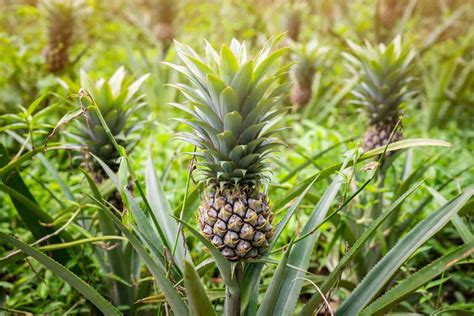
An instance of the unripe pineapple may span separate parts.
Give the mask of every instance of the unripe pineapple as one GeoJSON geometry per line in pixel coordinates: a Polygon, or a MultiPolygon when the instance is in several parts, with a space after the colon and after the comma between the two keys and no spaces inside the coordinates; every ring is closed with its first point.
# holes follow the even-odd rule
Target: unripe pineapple
{"type": "Polygon", "coordinates": [[[290,70],[290,78],[294,85],[293,86],[290,92],[290,101],[294,106],[299,107],[305,106],[311,99],[312,95],[312,87],[314,75],[321,64],[322,64],[324,55],[328,52],[328,48],[320,45],[316,41],[312,41],[307,44],[295,44],[292,48],[293,53],[292,55],[292,59],[295,63],[290,70]]]}
{"type": "MultiPolygon", "coordinates": [[[[349,68],[359,81],[353,91],[354,103],[363,109],[369,118],[369,127],[365,137],[364,149],[367,151],[387,144],[396,124],[401,116],[401,104],[412,96],[414,92],[410,90],[410,84],[413,80],[412,73],[413,59],[415,55],[414,51],[401,46],[401,36],[397,36],[388,46],[381,44],[375,47],[367,43],[364,47],[351,42],[349,44],[352,50],[352,54],[344,54],[349,62],[349,68]]],[[[402,140],[402,134],[399,129],[393,136],[392,141],[402,140]]]]}
{"type": "Polygon", "coordinates": [[[268,165],[266,158],[281,142],[277,139],[270,136],[275,132],[270,126],[283,110],[275,108],[288,90],[288,84],[279,84],[283,71],[270,72],[272,65],[287,49],[282,48],[272,53],[271,49],[276,42],[268,42],[255,58],[248,58],[245,44],[233,40],[230,47],[223,45],[219,54],[206,42],[206,58],[202,58],[188,46],[176,42],[177,54],[185,66],[170,65],[188,77],[189,85],[181,84],[175,86],[182,92],[191,108],[180,104],[174,105],[192,115],[192,119],[180,121],[192,127],[194,133],[180,133],[178,138],[195,145],[200,151],[193,153],[199,158],[197,168],[200,178],[206,185],[206,190],[199,208],[199,221],[202,232],[229,260],[239,260],[257,258],[263,254],[273,234],[272,220],[273,215],[270,209],[267,194],[261,191],[262,182],[268,177],[268,165]]]}
{"type": "MultiPolygon", "coordinates": [[[[90,78],[85,71],[81,71],[81,88],[85,89],[93,98],[106,122],[107,125],[118,144],[129,150],[136,144],[137,139],[133,137],[132,133],[138,129],[141,125],[135,114],[144,104],[142,96],[136,96],[141,85],[148,75],[145,75],[134,81],[127,77],[125,69],[121,66],[109,80],[100,79],[94,82],[90,78]]],[[[109,166],[115,173],[118,169],[117,159],[119,155],[96,114],[92,109],[86,113],[84,120],[79,120],[77,130],[74,134],[77,141],[82,145],[86,147],[87,151],[97,156],[109,166]]],[[[89,159],[87,162],[87,167],[94,175],[96,181],[100,183],[104,177],[102,169],[95,160],[89,159]]],[[[84,106],[88,106],[87,102],[91,102],[84,97],[82,101],[84,106]]]]}
{"type": "Polygon", "coordinates": [[[47,15],[48,44],[43,53],[48,71],[55,74],[62,72],[69,64],[69,51],[72,44],[75,31],[77,27],[78,17],[84,10],[84,2],[81,0],[46,0],[42,2],[47,15]]]}

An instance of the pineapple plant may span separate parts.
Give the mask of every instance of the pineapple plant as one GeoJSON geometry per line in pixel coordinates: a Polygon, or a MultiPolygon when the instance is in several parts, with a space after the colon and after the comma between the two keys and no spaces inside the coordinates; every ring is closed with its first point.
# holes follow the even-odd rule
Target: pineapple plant
{"type": "MultiPolygon", "coordinates": [[[[143,76],[134,81],[126,73],[124,67],[120,67],[109,80],[100,79],[94,82],[85,71],[81,71],[80,76],[80,82],[81,88],[85,89],[92,97],[93,101],[83,97],[83,106],[88,106],[87,102],[92,102],[96,104],[106,123],[117,143],[130,151],[135,145],[138,137],[134,137],[134,132],[138,130],[142,124],[135,114],[144,106],[143,97],[137,94],[140,87],[148,75],[143,76]]],[[[86,167],[93,175],[97,183],[101,183],[105,176],[103,169],[99,166],[97,162],[89,157],[87,153],[91,153],[98,157],[104,162],[115,172],[119,169],[117,161],[119,155],[107,133],[102,125],[96,112],[90,110],[85,113],[85,119],[78,122],[76,131],[72,134],[77,142],[86,147],[86,167]]]]}
{"type": "Polygon", "coordinates": [[[262,183],[268,178],[269,166],[267,159],[269,154],[282,142],[272,136],[275,131],[272,124],[283,110],[275,108],[288,90],[289,84],[278,84],[288,68],[283,68],[270,73],[272,63],[286,52],[286,48],[281,48],[271,53],[271,49],[277,41],[269,41],[255,58],[248,58],[246,44],[233,40],[230,46],[223,45],[218,53],[210,44],[206,43],[206,57],[202,58],[190,47],[176,42],[177,53],[184,66],[168,64],[185,75],[189,83],[175,85],[186,98],[186,102],[192,109],[185,105],[174,105],[190,114],[193,119],[179,120],[193,128],[193,133],[180,133],[177,137],[196,146],[200,150],[192,153],[198,157],[197,169],[199,181],[205,184],[206,189],[199,208],[199,222],[202,232],[221,252],[228,260],[240,260],[258,258],[264,253],[273,235],[272,215],[267,194],[261,190],[262,183]]]}
{"type": "MultiPolygon", "coordinates": [[[[365,112],[369,120],[369,126],[365,136],[364,147],[366,151],[386,145],[402,113],[402,104],[413,96],[414,92],[410,86],[413,80],[412,71],[413,67],[414,51],[401,45],[401,36],[397,36],[389,45],[380,44],[376,47],[368,43],[364,46],[360,46],[352,42],[348,42],[353,54],[344,54],[348,62],[349,69],[360,80],[352,92],[354,98],[353,103],[361,107],[365,112]]],[[[393,136],[392,141],[398,141],[402,139],[402,132],[398,129],[393,136]]]]}
{"type": "Polygon", "coordinates": [[[54,0],[48,1],[44,0],[42,4],[47,16],[48,43],[43,51],[43,55],[45,59],[47,70],[52,73],[57,74],[65,70],[65,68],[70,64],[69,55],[69,51],[73,41],[77,27],[78,19],[85,9],[83,0],[54,0]]]}
{"type": "Polygon", "coordinates": [[[294,84],[290,92],[290,103],[297,107],[305,106],[310,100],[312,96],[312,87],[314,75],[322,62],[322,58],[328,51],[328,47],[321,46],[318,42],[312,41],[306,44],[300,44],[296,43],[292,48],[292,58],[295,63],[290,70],[290,79],[294,84]]]}

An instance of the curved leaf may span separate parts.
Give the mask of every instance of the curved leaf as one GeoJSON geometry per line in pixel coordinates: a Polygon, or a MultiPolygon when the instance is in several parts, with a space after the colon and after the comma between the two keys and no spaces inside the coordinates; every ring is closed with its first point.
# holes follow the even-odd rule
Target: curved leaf
{"type": "Polygon", "coordinates": [[[459,247],[450,253],[438,259],[404,280],[396,286],[392,288],[384,295],[377,300],[362,311],[361,315],[371,315],[385,311],[396,304],[406,295],[412,292],[424,284],[428,282],[445,271],[450,268],[458,262],[474,253],[474,242],[470,242],[459,247]]]}
{"type": "MultiPolygon", "coordinates": [[[[339,278],[342,271],[358,252],[365,243],[388,217],[396,210],[398,206],[402,204],[405,199],[421,186],[422,182],[419,182],[414,185],[392,204],[388,210],[384,212],[374,221],[370,225],[356,241],[353,245],[325,280],[321,287],[321,291],[324,295],[329,291],[339,278]]],[[[300,314],[300,315],[305,316],[313,315],[314,311],[323,300],[317,292],[304,307],[300,314]]]]}
{"type": "Polygon", "coordinates": [[[453,215],[457,213],[462,207],[471,197],[474,193],[474,189],[471,188],[429,216],[416,226],[405,236],[371,269],[367,275],[348,298],[343,303],[336,313],[336,315],[357,315],[377,294],[396,272],[399,268],[416,250],[450,221],[453,215]]]}
{"type": "Polygon", "coordinates": [[[0,240],[3,240],[13,245],[35,259],[60,278],[66,282],[80,293],[106,315],[122,315],[119,310],[115,307],[103,297],[92,287],[66,268],[51,258],[32,247],[4,233],[0,232],[0,240]]]}
{"type": "Polygon", "coordinates": [[[184,282],[188,299],[191,315],[196,316],[211,316],[216,314],[211,303],[197,272],[194,267],[193,264],[186,260],[184,263],[184,282]]]}

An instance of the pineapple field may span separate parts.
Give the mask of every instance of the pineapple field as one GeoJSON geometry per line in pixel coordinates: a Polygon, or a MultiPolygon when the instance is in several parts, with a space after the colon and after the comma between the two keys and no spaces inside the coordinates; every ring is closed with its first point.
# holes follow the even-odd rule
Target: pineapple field
{"type": "Polygon", "coordinates": [[[0,0],[0,315],[224,315],[228,316],[307,315],[474,315],[474,0],[221,0],[115,0],[0,0]]]}

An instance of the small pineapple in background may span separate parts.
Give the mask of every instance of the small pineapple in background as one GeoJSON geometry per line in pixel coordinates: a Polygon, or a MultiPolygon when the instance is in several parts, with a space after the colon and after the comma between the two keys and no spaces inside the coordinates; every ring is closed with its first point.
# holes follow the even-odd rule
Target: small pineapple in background
{"type": "Polygon", "coordinates": [[[378,0],[377,5],[377,18],[380,23],[384,28],[388,30],[392,30],[393,28],[400,18],[400,17],[403,12],[403,6],[407,4],[402,3],[405,1],[395,0],[378,0]]]}
{"type": "Polygon", "coordinates": [[[301,5],[296,4],[292,4],[288,9],[287,13],[285,17],[285,26],[287,33],[288,38],[295,42],[298,41],[301,29],[302,17],[302,10],[301,5]]]}
{"type": "Polygon", "coordinates": [[[70,63],[69,56],[69,51],[75,35],[79,16],[85,9],[83,0],[44,0],[42,4],[47,16],[48,44],[43,53],[48,71],[54,74],[62,72],[70,63]]]}
{"type": "Polygon", "coordinates": [[[307,44],[301,44],[295,43],[292,49],[292,59],[295,63],[290,70],[290,78],[293,83],[289,98],[292,105],[299,107],[305,106],[310,100],[312,96],[312,89],[313,79],[315,74],[322,62],[324,55],[329,51],[328,47],[321,46],[317,41],[312,41],[307,44]]]}
{"type": "Polygon", "coordinates": [[[171,44],[176,35],[174,23],[176,18],[177,10],[177,0],[149,0],[149,6],[153,12],[153,33],[156,39],[161,42],[164,48],[167,49],[171,44]]]}
{"type": "MultiPolygon", "coordinates": [[[[94,82],[90,78],[85,71],[81,71],[80,78],[80,88],[84,89],[92,96],[105,120],[107,125],[118,144],[131,151],[138,139],[132,135],[136,131],[141,127],[141,122],[134,114],[146,104],[143,101],[143,97],[137,94],[140,86],[149,75],[145,75],[134,81],[129,77],[127,77],[124,67],[120,67],[108,81],[101,79],[94,82]]],[[[118,171],[118,167],[117,160],[119,155],[112,143],[94,110],[88,110],[85,115],[85,119],[78,121],[78,126],[77,130],[73,135],[79,144],[85,146],[88,152],[94,154],[107,164],[114,172],[118,171]]],[[[88,170],[92,172],[96,182],[101,183],[105,177],[102,169],[94,159],[86,159],[86,166],[88,170]]],[[[82,102],[84,106],[88,106],[87,102],[92,102],[83,97],[82,102]]]]}
{"type": "Polygon", "coordinates": [[[198,157],[197,170],[200,176],[199,180],[205,183],[206,189],[199,210],[199,221],[202,232],[229,260],[237,260],[257,258],[263,254],[273,236],[272,215],[267,194],[261,190],[262,183],[268,178],[269,166],[267,160],[268,156],[281,142],[272,136],[274,132],[272,126],[283,110],[274,107],[281,101],[288,90],[289,84],[279,84],[280,80],[285,74],[286,68],[272,72],[271,68],[275,61],[286,52],[285,48],[270,52],[277,41],[269,41],[254,59],[248,57],[245,43],[233,40],[230,47],[223,45],[219,53],[206,42],[206,58],[202,58],[188,46],[176,43],[177,54],[185,66],[170,65],[188,78],[189,85],[181,84],[176,86],[186,98],[189,106],[179,104],[175,105],[191,115],[192,119],[180,121],[192,127],[194,133],[181,133],[177,137],[196,146],[200,152],[193,153],[198,157]]]}
{"type": "Polygon", "coordinates": [[[309,4],[305,1],[293,1],[289,2],[283,2],[283,5],[280,7],[282,12],[284,12],[284,24],[285,30],[287,33],[287,38],[293,42],[301,41],[301,34],[303,26],[309,15],[312,9],[309,4]]]}
{"type": "MultiPolygon", "coordinates": [[[[360,80],[352,92],[355,99],[353,103],[361,107],[367,115],[369,120],[369,127],[366,133],[364,147],[366,151],[386,145],[401,115],[401,105],[415,93],[409,88],[413,78],[411,73],[415,54],[413,50],[403,47],[401,43],[401,37],[397,36],[389,45],[380,44],[376,47],[368,43],[364,46],[360,46],[352,42],[348,42],[353,54],[344,54],[349,63],[350,71],[360,80]]],[[[392,142],[402,140],[402,132],[398,129],[392,138],[392,142]]]]}

